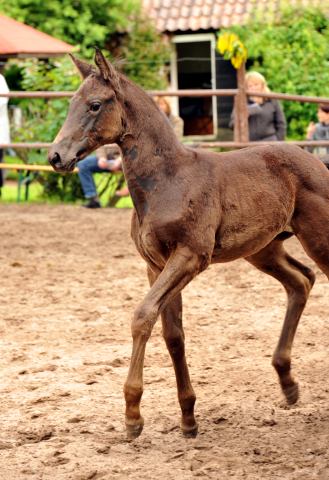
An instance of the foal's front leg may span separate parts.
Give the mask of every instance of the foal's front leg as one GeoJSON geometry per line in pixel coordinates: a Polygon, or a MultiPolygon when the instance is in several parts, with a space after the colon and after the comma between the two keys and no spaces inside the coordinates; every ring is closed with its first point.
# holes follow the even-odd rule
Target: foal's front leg
{"type": "MultiPolygon", "coordinates": [[[[139,436],[142,431],[144,422],[143,418],[140,414],[140,403],[143,391],[143,367],[146,344],[151,334],[154,325],[159,315],[167,306],[181,291],[200,271],[200,260],[198,256],[192,253],[189,249],[185,247],[174,253],[168,261],[167,265],[155,281],[145,298],[136,309],[132,325],[133,348],[132,353],[131,362],[128,375],[124,388],[124,392],[126,403],[126,422],[127,434],[129,438],[135,438],[139,436]]],[[[187,420],[188,415],[186,414],[187,428],[192,427],[191,417],[187,420]]],[[[179,379],[184,378],[184,373],[181,372],[179,379]]],[[[190,409],[188,409],[190,417],[190,409]]]]}

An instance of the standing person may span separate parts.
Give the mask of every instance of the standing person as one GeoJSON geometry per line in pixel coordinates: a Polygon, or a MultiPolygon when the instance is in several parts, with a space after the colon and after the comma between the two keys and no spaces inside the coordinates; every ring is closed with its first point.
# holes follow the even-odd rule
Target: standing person
{"type": "Polygon", "coordinates": [[[88,156],[83,160],[78,163],[78,172],[85,198],[89,201],[83,207],[94,209],[97,208],[101,208],[100,201],[93,176],[94,173],[116,172],[117,171],[122,170],[122,163],[118,146],[103,146],[96,150],[95,155],[88,156]]]}
{"type": "MultiPolygon", "coordinates": [[[[314,122],[310,122],[307,129],[306,140],[312,140],[317,141],[324,140],[329,141],[329,104],[322,103],[318,105],[318,110],[317,114],[319,122],[314,125],[314,122]]],[[[306,150],[312,153],[317,149],[317,153],[320,157],[329,154],[329,147],[306,147],[306,150]]]]}
{"type": "MultiPolygon", "coordinates": [[[[264,76],[257,72],[253,71],[246,74],[245,81],[247,90],[255,92],[255,96],[248,98],[248,103],[247,108],[248,112],[249,136],[249,141],[284,141],[286,134],[286,120],[279,100],[262,97],[257,97],[257,92],[270,92],[264,76]]],[[[229,128],[234,129],[234,108],[229,123],[229,128]]]]}
{"type": "Polygon", "coordinates": [[[156,96],[154,99],[158,105],[161,111],[168,117],[169,121],[173,128],[178,139],[178,140],[182,140],[184,127],[184,122],[182,118],[173,114],[171,110],[171,106],[170,97],[165,97],[167,96],[162,97],[156,96]]]}
{"type": "MultiPolygon", "coordinates": [[[[10,143],[9,121],[8,114],[8,97],[0,97],[0,144],[10,143]]],[[[0,93],[9,93],[9,89],[6,82],[4,77],[0,72],[0,93]]],[[[1,195],[1,189],[3,185],[3,174],[1,169],[0,172],[0,197],[1,195]]],[[[4,150],[0,146],[0,162],[3,162],[4,150]]]]}
{"type": "MultiPolygon", "coordinates": [[[[172,114],[171,109],[170,97],[163,97],[155,96],[154,99],[158,105],[161,111],[167,116],[169,121],[173,128],[178,139],[178,140],[182,140],[184,127],[184,122],[182,118],[172,114]]],[[[122,189],[115,192],[118,197],[129,196],[129,191],[127,186],[122,189]]]]}

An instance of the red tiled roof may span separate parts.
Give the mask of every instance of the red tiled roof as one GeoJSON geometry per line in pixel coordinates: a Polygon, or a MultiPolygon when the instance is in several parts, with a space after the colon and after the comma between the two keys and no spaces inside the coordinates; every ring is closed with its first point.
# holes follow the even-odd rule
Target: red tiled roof
{"type": "Polygon", "coordinates": [[[142,0],[143,5],[150,17],[155,21],[157,30],[161,32],[170,32],[192,30],[192,31],[214,29],[218,29],[223,27],[227,27],[233,24],[240,23],[248,16],[248,13],[254,4],[253,0],[142,0]]]}
{"type": "Polygon", "coordinates": [[[49,56],[62,55],[68,52],[74,48],[73,46],[18,21],[0,14],[0,57],[23,57],[36,56],[40,58],[45,58],[49,56]]]}
{"type": "MultiPolygon", "coordinates": [[[[148,14],[155,22],[156,27],[159,32],[171,32],[192,30],[193,31],[225,28],[237,24],[244,23],[255,5],[255,0],[142,0],[142,4],[148,14]]],[[[261,4],[274,6],[281,0],[257,0],[257,5],[261,4]]],[[[312,6],[316,3],[321,6],[325,4],[328,6],[329,0],[311,0],[312,6]]],[[[301,0],[305,4],[310,3],[310,0],[301,0]]]]}

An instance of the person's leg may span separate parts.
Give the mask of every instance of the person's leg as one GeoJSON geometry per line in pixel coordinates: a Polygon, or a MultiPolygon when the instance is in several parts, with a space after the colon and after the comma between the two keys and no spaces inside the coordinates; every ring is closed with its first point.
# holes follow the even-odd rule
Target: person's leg
{"type": "Polygon", "coordinates": [[[100,168],[98,165],[98,160],[96,155],[92,155],[87,157],[83,160],[78,163],[78,172],[85,198],[90,200],[85,206],[88,208],[100,208],[100,203],[96,187],[93,176],[94,173],[100,173],[109,172],[109,170],[100,168]]]}
{"type": "Polygon", "coordinates": [[[78,172],[84,194],[85,194],[85,198],[89,199],[97,196],[97,192],[96,187],[93,176],[94,173],[102,173],[108,171],[99,168],[97,164],[98,160],[96,155],[92,155],[87,157],[83,160],[79,162],[77,166],[78,168],[78,172]]]}

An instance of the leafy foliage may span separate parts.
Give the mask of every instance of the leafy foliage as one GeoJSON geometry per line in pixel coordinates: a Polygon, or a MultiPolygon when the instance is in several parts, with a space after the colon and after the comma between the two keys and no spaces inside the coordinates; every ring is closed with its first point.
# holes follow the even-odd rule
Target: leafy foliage
{"type": "Polygon", "coordinates": [[[131,14],[139,10],[139,2],[135,0],[33,0],[7,0],[0,3],[0,12],[28,25],[64,41],[80,47],[83,54],[86,58],[92,58],[95,44],[104,49],[107,38],[115,32],[127,29],[131,22],[131,14]]]}
{"type": "MultiPolygon", "coordinates": [[[[69,106],[70,98],[47,99],[28,99],[20,104],[24,111],[25,120],[22,127],[16,129],[12,126],[11,131],[14,142],[52,142],[60,129],[66,118],[69,106]]],[[[30,60],[26,62],[22,77],[22,86],[27,90],[34,91],[38,90],[61,91],[75,91],[81,82],[75,68],[69,59],[65,58],[60,61],[55,61],[53,65],[30,60]]],[[[84,197],[79,178],[77,174],[60,175],[54,172],[40,172],[37,179],[43,186],[43,193],[46,198],[55,198],[65,201],[75,201],[84,197]]],[[[26,163],[42,165],[48,165],[46,158],[47,149],[16,149],[17,155],[26,163]]],[[[110,202],[115,192],[122,182],[122,176],[113,175],[113,179],[107,182],[107,188],[110,202]]]]}
{"type": "MultiPolygon", "coordinates": [[[[329,19],[324,10],[317,7],[306,7],[300,4],[289,4],[283,3],[279,9],[265,12],[257,6],[247,25],[243,26],[230,28],[229,31],[238,34],[240,39],[246,46],[248,53],[247,69],[258,71],[264,75],[272,91],[283,93],[329,97],[329,19]]],[[[316,121],[317,104],[313,104],[287,101],[282,101],[283,106],[288,126],[288,137],[296,140],[305,138],[307,125],[312,120],[316,121]]]]}
{"type": "MultiPolygon", "coordinates": [[[[170,56],[170,50],[169,45],[164,43],[147,17],[141,15],[139,9],[135,5],[134,16],[129,16],[129,33],[108,35],[127,23],[118,22],[117,26],[109,22],[109,29],[103,31],[103,44],[111,45],[111,37],[117,48],[113,51],[126,61],[123,65],[124,73],[145,89],[165,89],[168,84],[164,67],[170,56]]],[[[12,59],[5,73],[10,90],[17,88],[28,91],[75,91],[82,82],[68,57],[47,62],[34,60],[18,61],[12,59]]],[[[69,98],[63,98],[47,100],[38,98],[36,99],[21,99],[10,102],[17,104],[22,108],[25,121],[23,127],[16,129],[12,126],[11,131],[12,137],[15,142],[52,142],[60,129],[67,115],[69,104],[69,98]]],[[[64,200],[72,201],[83,196],[79,180],[76,174],[63,177],[57,174],[44,174],[39,175],[38,179],[44,186],[44,194],[48,197],[54,196],[64,200]]],[[[129,0],[123,8],[119,7],[123,0],[104,0],[97,3],[93,1],[79,0],[71,7],[77,11],[88,4],[90,8],[99,12],[103,9],[103,20],[108,18],[107,10],[112,4],[121,12],[129,5],[133,5],[133,0],[129,0]]],[[[46,31],[41,20],[44,16],[45,11],[41,3],[36,0],[30,2],[19,0],[9,0],[10,7],[22,5],[23,14],[28,5],[32,4],[30,12],[35,8],[39,13],[34,17],[35,27],[41,22],[40,29],[46,31]]],[[[16,150],[20,158],[26,163],[39,164],[46,164],[46,150],[16,150]]],[[[91,51],[88,51],[89,46],[94,44],[103,45],[94,35],[88,36],[94,31],[85,28],[84,35],[83,54],[78,54],[79,58],[89,59],[91,51]]],[[[56,11],[57,18],[61,18],[61,12],[57,11],[58,4],[66,6],[66,0],[62,2],[55,1],[43,3],[56,11]]],[[[118,176],[114,176],[113,181],[107,183],[108,192],[114,192],[121,181],[118,176]]],[[[65,26],[67,18],[64,18],[61,32],[69,36],[71,26],[65,26]]],[[[15,17],[32,25],[32,19],[26,10],[26,17],[15,17]]],[[[76,43],[76,37],[72,34],[71,38],[61,37],[70,43],[76,43]]],[[[72,19],[73,11],[67,8],[68,17],[72,19]]],[[[111,9],[111,17],[114,22],[115,9],[111,9]]],[[[56,34],[57,30],[52,29],[52,34],[56,34]]],[[[79,30],[79,21],[75,28],[79,30]]],[[[87,19],[84,25],[88,25],[87,19]]],[[[12,9],[11,13],[17,10],[12,9]]]]}
{"type": "MultiPolygon", "coordinates": [[[[50,100],[39,98],[16,101],[23,110],[24,125],[20,128],[11,127],[11,135],[14,142],[52,142],[59,130],[67,115],[69,104],[69,98],[60,98],[50,100]]],[[[68,58],[59,62],[55,60],[54,64],[35,60],[26,60],[21,66],[21,85],[24,90],[35,91],[39,90],[66,91],[76,90],[80,82],[79,77],[74,70],[72,63],[68,58]]],[[[37,180],[43,185],[45,197],[55,197],[67,201],[72,201],[83,196],[79,180],[76,174],[61,176],[55,173],[49,173],[43,172],[38,175],[37,180]]],[[[16,149],[17,155],[26,163],[43,165],[47,164],[46,155],[47,149],[16,149]]]]}
{"type": "MultiPolygon", "coordinates": [[[[51,142],[57,134],[67,115],[70,99],[68,98],[61,98],[48,100],[40,98],[28,99],[21,105],[25,110],[25,121],[24,126],[19,132],[25,139],[25,141],[51,142]]],[[[69,58],[65,58],[54,62],[39,62],[35,60],[29,60],[25,62],[22,72],[22,80],[21,84],[24,91],[75,91],[81,82],[78,74],[69,58]]]]}
{"type": "Polygon", "coordinates": [[[165,90],[169,84],[165,73],[165,64],[170,61],[170,47],[169,42],[164,42],[155,29],[153,25],[147,17],[137,14],[133,20],[129,34],[123,38],[119,51],[120,56],[125,60],[123,69],[125,74],[136,83],[148,90],[165,90]]]}

